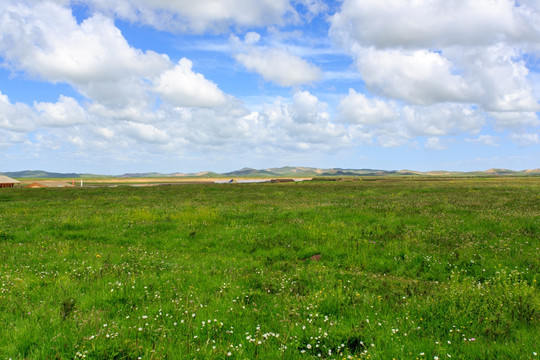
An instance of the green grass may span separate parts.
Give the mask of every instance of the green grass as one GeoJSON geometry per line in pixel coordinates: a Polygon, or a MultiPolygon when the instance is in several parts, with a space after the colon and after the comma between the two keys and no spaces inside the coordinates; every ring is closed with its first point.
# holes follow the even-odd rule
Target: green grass
{"type": "Polygon", "coordinates": [[[540,178],[478,179],[400,179],[368,181],[263,184],[183,185],[145,188],[3,189],[0,193],[0,324],[0,359],[194,359],[305,359],[309,358],[400,359],[534,359],[540,351],[540,298],[538,285],[540,264],[540,178]],[[320,254],[320,261],[310,258],[320,254]]]}

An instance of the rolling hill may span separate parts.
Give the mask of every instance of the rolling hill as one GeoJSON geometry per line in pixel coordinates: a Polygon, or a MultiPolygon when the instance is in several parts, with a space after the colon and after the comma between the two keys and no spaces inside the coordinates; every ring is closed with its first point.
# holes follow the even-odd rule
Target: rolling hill
{"type": "Polygon", "coordinates": [[[327,169],[304,167],[282,167],[280,168],[257,169],[249,168],[244,168],[239,170],[223,173],[207,172],[191,173],[181,173],[163,174],[154,172],[144,173],[128,173],[121,175],[102,175],[70,173],[58,173],[39,170],[30,170],[11,172],[0,172],[3,175],[18,179],[85,178],[113,177],[134,178],[156,178],[179,177],[200,177],[204,178],[221,177],[243,177],[260,178],[283,177],[312,177],[369,176],[540,176],[540,169],[529,169],[518,171],[503,169],[491,169],[483,171],[464,172],[442,171],[434,171],[422,172],[410,170],[398,170],[358,169],[345,169],[337,168],[327,169]]]}

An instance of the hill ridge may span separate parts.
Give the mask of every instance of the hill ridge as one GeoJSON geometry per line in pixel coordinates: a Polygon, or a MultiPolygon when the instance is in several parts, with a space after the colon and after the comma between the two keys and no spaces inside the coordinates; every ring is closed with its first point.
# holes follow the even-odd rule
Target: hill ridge
{"type": "Polygon", "coordinates": [[[49,172],[42,170],[29,170],[9,172],[0,172],[0,174],[14,178],[28,179],[31,178],[41,179],[60,178],[81,178],[104,177],[140,178],[177,177],[287,177],[346,176],[441,176],[461,176],[465,175],[474,176],[506,176],[519,175],[523,176],[540,175],[540,168],[519,170],[519,171],[506,169],[494,168],[481,171],[468,171],[470,172],[437,170],[431,171],[420,171],[404,169],[400,170],[358,169],[331,168],[327,169],[308,167],[297,167],[285,166],[278,168],[257,169],[246,167],[238,170],[222,173],[218,173],[210,171],[205,171],[194,173],[188,173],[176,172],[168,174],[164,174],[155,172],[139,173],[127,173],[120,175],[106,175],[75,173],[65,173],[49,172]]]}

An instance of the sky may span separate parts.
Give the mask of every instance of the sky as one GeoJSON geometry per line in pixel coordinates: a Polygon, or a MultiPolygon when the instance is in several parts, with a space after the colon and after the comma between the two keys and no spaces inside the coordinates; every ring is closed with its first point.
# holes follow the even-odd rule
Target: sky
{"type": "Polygon", "coordinates": [[[259,169],[285,166],[426,171],[435,170],[473,171],[500,168],[518,170],[540,168],[540,1],[534,0],[139,0],[1,0],[0,5],[0,172],[27,170],[111,174],[140,172],[185,173],[204,171],[226,172],[248,167],[259,169]]]}

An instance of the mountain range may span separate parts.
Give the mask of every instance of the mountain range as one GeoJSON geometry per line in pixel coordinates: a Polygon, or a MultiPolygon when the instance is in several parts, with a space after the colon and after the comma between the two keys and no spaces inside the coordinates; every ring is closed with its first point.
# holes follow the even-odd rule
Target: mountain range
{"type": "Polygon", "coordinates": [[[245,168],[231,172],[221,173],[210,172],[188,173],[180,173],[164,174],[152,172],[148,173],[129,173],[114,176],[106,175],[71,173],[58,173],[39,170],[30,170],[0,173],[13,178],[27,179],[32,178],[38,179],[51,178],[94,178],[98,177],[151,178],[182,177],[202,177],[206,178],[225,177],[258,177],[262,178],[281,177],[312,177],[329,176],[333,177],[340,176],[403,176],[405,175],[426,176],[521,176],[540,175],[540,169],[530,169],[518,171],[503,169],[491,169],[483,171],[464,172],[448,171],[434,171],[422,172],[410,170],[398,170],[356,169],[346,169],[336,168],[326,169],[306,167],[282,167],[278,168],[259,169],[245,168]]]}

